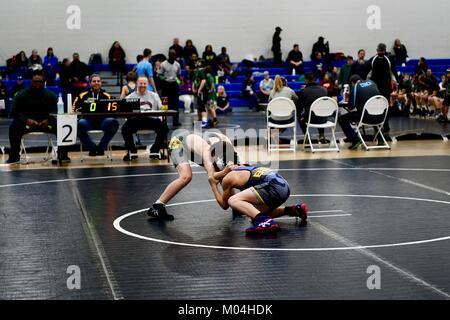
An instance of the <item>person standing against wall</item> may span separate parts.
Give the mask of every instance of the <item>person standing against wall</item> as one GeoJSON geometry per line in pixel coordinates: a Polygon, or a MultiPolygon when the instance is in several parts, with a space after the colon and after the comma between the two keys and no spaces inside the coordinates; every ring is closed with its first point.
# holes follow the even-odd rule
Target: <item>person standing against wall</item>
{"type": "Polygon", "coordinates": [[[281,43],[281,39],[280,34],[282,30],[279,26],[275,28],[275,32],[273,36],[272,43],[272,47],[271,49],[273,53],[274,58],[273,59],[273,67],[282,67],[282,60],[281,43]]]}

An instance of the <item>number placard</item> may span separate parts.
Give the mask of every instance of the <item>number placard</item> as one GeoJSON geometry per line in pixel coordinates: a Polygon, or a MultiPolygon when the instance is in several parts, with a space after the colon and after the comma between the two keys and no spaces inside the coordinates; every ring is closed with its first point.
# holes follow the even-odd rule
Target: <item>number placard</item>
{"type": "Polygon", "coordinates": [[[64,146],[73,145],[76,143],[77,133],[77,114],[57,114],[57,146],[64,146]]]}

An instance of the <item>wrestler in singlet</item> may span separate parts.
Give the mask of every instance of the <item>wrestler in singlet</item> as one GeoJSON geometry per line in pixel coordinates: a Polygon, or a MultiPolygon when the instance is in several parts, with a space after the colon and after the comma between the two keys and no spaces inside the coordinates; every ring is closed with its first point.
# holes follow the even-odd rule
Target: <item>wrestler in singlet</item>
{"type": "Polygon", "coordinates": [[[262,203],[272,209],[278,208],[281,205],[290,197],[290,190],[288,182],[280,175],[275,171],[269,168],[256,166],[243,166],[233,169],[233,171],[246,171],[250,173],[248,181],[241,189],[242,190],[250,188],[262,203]]]}

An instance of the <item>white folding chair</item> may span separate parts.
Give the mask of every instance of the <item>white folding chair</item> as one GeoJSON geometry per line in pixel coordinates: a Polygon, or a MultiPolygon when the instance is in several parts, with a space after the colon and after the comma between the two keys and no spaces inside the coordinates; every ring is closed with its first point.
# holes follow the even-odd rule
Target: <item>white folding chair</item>
{"type": "Polygon", "coordinates": [[[361,140],[363,145],[367,151],[371,149],[391,149],[385,138],[382,132],[382,129],[388,113],[389,104],[386,98],[380,95],[378,95],[369,99],[365,104],[362,113],[361,118],[358,124],[356,129],[358,135],[361,140]],[[385,144],[379,145],[368,146],[364,140],[362,135],[360,129],[364,129],[364,126],[368,126],[372,127],[376,130],[373,142],[378,142],[377,136],[381,136],[384,143],[385,144]]]}
{"type": "Polygon", "coordinates": [[[48,161],[49,159],[56,158],[56,147],[53,142],[52,133],[42,132],[28,132],[23,135],[21,141],[21,149],[20,153],[22,154],[23,153],[25,157],[25,160],[28,165],[29,161],[29,158],[26,151],[25,144],[25,138],[30,136],[34,137],[43,136],[47,135],[47,146],[45,154],[44,161],[48,161]],[[50,154],[50,150],[51,152],[51,157],[50,154]]]}
{"type": "Polygon", "coordinates": [[[275,151],[291,151],[295,152],[297,143],[296,138],[296,123],[297,119],[296,114],[296,108],[294,102],[290,99],[283,97],[279,97],[270,101],[267,107],[266,113],[267,121],[267,134],[268,152],[275,151]],[[281,148],[278,143],[276,148],[272,147],[271,138],[271,129],[283,129],[285,128],[293,128],[293,143],[291,143],[292,147],[288,148],[281,148]]]}
{"type": "MultiPolygon", "coordinates": [[[[111,143],[108,143],[107,148],[107,158],[111,159],[109,160],[112,161],[113,161],[111,143]]],[[[104,131],[100,130],[90,130],[89,129],[88,134],[104,134],[104,131]]],[[[84,159],[83,156],[83,147],[81,141],[80,142],[80,160],[82,163],[84,159]]]]}
{"type": "Polygon", "coordinates": [[[316,152],[331,151],[340,151],[336,140],[335,133],[338,115],[338,106],[337,102],[333,99],[329,97],[320,97],[313,102],[310,108],[308,118],[306,131],[303,143],[303,151],[307,145],[310,148],[312,153],[316,152]],[[313,144],[311,140],[310,128],[325,129],[329,128],[331,131],[331,137],[329,145],[327,148],[314,148],[313,144]],[[333,117],[334,121],[327,120],[327,123],[314,123],[312,117],[313,113],[316,117],[329,118],[333,117]]]}

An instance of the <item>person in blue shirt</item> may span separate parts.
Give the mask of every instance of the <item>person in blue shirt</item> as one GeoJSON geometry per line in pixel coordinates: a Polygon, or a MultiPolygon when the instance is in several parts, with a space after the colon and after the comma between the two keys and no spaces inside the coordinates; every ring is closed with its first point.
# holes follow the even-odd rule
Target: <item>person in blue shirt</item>
{"type": "Polygon", "coordinates": [[[143,60],[139,62],[136,66],[136,72],[138,77],[144,76],[148,78],[149,82],[148,90],[150,91],[157,92],[157,89],[154,81],[153,74],[153,67],[151,63],[148,61],[150,60],[152,51],[150,49],[146,48],[145,48],[143,52],[143,60]]]}
{"type": "Polygon", "coordinates": [[[47,85],[50,86],[54,85],[54,81],[56,77],[58,61],[58,56],[54,55],[53,48],[49,47],[47,50],[47,54],[44,58],[43,69],[45,74],[46,80],[47,85]]]}

